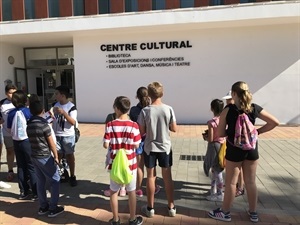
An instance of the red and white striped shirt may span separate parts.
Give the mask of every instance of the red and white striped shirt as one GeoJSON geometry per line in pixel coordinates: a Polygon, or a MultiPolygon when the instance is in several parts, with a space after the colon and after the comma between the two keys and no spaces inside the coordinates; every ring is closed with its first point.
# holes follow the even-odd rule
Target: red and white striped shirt
{"type": "Polygon", "coordinates": [[[122,120],[116,119],[106,124],[105,132],[103,142],[108,142],[110,151],[110,159],[109,163],[108,170],[111,170],[113,160],[115,157],[118,150],[122,148],[126,150],[126,154],[129,161],[129,167],[131,171],[136,170],[137,168],[137,163],[136,159],[135,146],[141,142],[141,138],[139,130],[139,127],[137,123],[130,120],[122,120]]]}

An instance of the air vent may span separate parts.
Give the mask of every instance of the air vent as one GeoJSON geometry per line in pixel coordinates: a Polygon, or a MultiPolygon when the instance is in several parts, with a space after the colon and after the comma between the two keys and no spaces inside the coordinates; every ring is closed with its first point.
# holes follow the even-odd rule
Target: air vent
{"type": "Polygon", "coordinates": [[[204,161],[204,157],[206,156],[200,155],[180,155],[180,160],[195,161],[204,161]]]}

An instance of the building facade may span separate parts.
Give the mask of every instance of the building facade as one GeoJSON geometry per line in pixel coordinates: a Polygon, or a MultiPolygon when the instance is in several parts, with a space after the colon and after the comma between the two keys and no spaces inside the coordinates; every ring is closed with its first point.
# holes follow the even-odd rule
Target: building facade
{"type": "Polygon", "coordinates": [[[179,124],[204,124],[213,115],[210,111],[210,103],[212,99],[222,97],[229,91],[232,84],[240,79],[246,81],[249,85],[255,101],[278,118],[282,124],[300,124],[300,47],[300,1],[197,0],[56,0],[16,0],[12,1],[0,0],[0,88],[0,96],[4,98],[4,86],[9,82],[15,83],[19,88],[31,93],[37,93],[43,101],[46,109],[50,107],[54,100],[53,95],[56,85],[68,85],[78,109],[80,122],[104,122],[106,115],[111,112],[114,98],[119,95],[129,96],[133,105],[137,103],[135,96],[137,88],[153,81],[163,82],[165,92],[163,101],[173,106],[179,124]]]}

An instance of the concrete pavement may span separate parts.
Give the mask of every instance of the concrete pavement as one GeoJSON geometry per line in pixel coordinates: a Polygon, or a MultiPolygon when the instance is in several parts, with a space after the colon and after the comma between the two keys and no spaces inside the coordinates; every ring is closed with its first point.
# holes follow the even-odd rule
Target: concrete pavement
{"type": "MultiPolygon", "coordinates": [[[[76,148],[76,173],[79,186],[71,187],[66,183],[61,183],[61,191],[60,204],[65,205],[65,212],[55,218],[37,215],[38,203],[28,200],[24,201],[18,200],[19,191],[16,181],[10,183],[11,189],[0,189],[0,224],[10,225],[49,224],[108,224],[107,222],[112,216],[110,211],[109,198],[104,196],[103,192],[109,185],[109,175],[104,169],[106,150],[102,148],[102,140],[104,128],[104,124],[80,124],[81,136],[76,148]]],[[[300,224],[300,172],[300,128],[281,126],[266,134],[260,136],[259,144],[260,160],[257,175],[257,182],[259,195],[258,210],[260,220],[259,224],[271,224],[275,225],[300,224]]],[[[207,126],[193,125],[180,125],[178,133],[172,134],[173,155],[174,159],[173,176],[175,187],[175,201],[177,208],[177,216],[173,218],[168,217],[166,206],[166,197],[160,172],[158,169],[158,183],[163,189],[156,195],[155,218],[144,218],[144,224],[148,225],[173,224],[177,225],[218,224],[228,223],[218,221],[208,218],[207,211],[222,205],[219,203],[206,201],[205,198],[210,188],[210,179],[203,174],[203,156],[206,150],[206,143],[202,139],[201,133],[207,126]]],[[[231,212],[233,221],[228,224],[252,224],[246,212],[247,208],[246,194],[235,199],[231,212]]],[[[122,224],[127,224],[128,212],[127,197],[120,197],[119,206],[122,224]]],[[[140,207],[146,203],[146,196],[137,199],[137,214],[140,214],[140,207]]],[[[5,181],[7,165],[2,163],[1,168],[0,179],[5,181]]],[[[5,148],[1,160],[5,162],[5,148]]]]}

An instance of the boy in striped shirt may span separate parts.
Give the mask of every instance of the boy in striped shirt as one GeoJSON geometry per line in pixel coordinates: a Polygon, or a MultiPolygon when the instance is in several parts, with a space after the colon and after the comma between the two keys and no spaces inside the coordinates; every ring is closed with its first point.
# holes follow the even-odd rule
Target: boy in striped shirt
{"type": "MultiPolygon", "coordinates": [[[[128,119],[128,112],[130,109],[130,99],[124,96],[120,96],[115,99],[113,107],[116,114],[116,119],[107,123],[106,125],[104,137],[103,142],[103,146],[106,150],[109,146],[111,150],[108,170],[111,170],[113,161],[115,157],[118,150],[122,148],[126,150],[126,154],[129,161],[129,167],[133,175],[133,178],[130,183],[126,185],[126,189],[128,193],[129,203],[130,218],[129,219],[129,225],[141,225],[143,222],[143,218],[140,216],[136,216],[136,183],[137,163],[135,151],[138,147],[141,140],[138,124],[128,119]]],[[[108,222],[113,225],[119,225],[121,222],[118,213],[118,193],[123,184],[118,184],[111,179],[110,180],[110,197],[111,209],[113,214],[113,218],[108,222]]]]}

